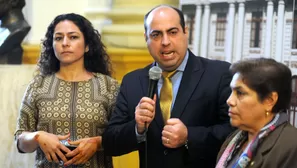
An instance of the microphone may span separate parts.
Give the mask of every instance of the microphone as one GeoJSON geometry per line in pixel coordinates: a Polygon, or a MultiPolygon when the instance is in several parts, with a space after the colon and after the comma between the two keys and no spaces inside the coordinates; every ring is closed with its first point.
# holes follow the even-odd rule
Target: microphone
{"type": "Polygon", "coordinates": [[[149,80],[148,93],[147,97],[151,98],[152,100],[155,92],[156,92],[158,80],[161,78],[162,74],[162,69],[156,66],[152,66],[154,67],[150,68],[149,73],[149,80]]]}
{"type": "MultiPolygon", "coordinates": [[[[147,97],[153,99],[155,92],[156,92],[158,80],[161,78],[162,74],[162,69],[156,66],[154,66],[150,68],[149,73],[149,80],[148,93],[147,97]]],[[[144,133],[145,137],[145,168],[147,168],[147,122],[145,122],[145,129],[144,133]]]]}

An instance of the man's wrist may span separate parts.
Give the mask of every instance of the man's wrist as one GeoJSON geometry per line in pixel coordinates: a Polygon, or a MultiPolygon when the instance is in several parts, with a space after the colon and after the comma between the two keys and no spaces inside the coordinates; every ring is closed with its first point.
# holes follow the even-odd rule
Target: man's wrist
{"type": "Polygon", "coordinates": [[[139,128],[139,127],[136,123],[136,130],[139,135],[143,135],[145,132],[145,128],[139,128]]]}
{"type": "Polygon", "coordinates": [[[141,135],[137,130],[137,123],[135,126],[135,132],[138,144],[139,143],[146,141],[146,135],[144,131],[141,135]]]}

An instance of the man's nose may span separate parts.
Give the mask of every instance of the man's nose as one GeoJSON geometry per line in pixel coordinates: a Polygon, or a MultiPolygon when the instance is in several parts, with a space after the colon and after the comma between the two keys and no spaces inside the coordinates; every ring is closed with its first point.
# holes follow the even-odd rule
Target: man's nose
{"type": "Polygon", "coordinates": [[[164,36],[163,34],[162,41],[162,45],[165,45],[166,46],[170,44],[171,43],[170,40],[169,36],[166,34],[164,36]]]}

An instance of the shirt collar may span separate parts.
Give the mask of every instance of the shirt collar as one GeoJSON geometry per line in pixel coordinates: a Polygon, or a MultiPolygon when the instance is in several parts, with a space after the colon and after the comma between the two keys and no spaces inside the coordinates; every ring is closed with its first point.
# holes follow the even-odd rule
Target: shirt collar
{"type": "Polygon", "coordinates": [[[178,68],[177,67],[177,71],[182,71],[182,73],[185,69],[186,65],[188,61],[189,53],[188,49],[186,53],[186,54],[182,62],[178,68]]]}

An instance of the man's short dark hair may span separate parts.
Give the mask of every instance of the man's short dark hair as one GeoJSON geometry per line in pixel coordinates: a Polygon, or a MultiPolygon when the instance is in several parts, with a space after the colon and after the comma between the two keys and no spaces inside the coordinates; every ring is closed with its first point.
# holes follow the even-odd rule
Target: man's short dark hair
{"type": "Polygon", "coordinates": [[[179,16],[180,20],[180,24],[184,33],[185,33],[185,24],[184,15],[182,11],[177,8],[174,7],[169,5],[159,5],[155,7],[148,12],[144,17],[144,25],[145,33],[147,33],[147,28],[146,21],[150,13],[157,8],[162,7],[167,7],[171,8],[177,12],[179,16]]]}

